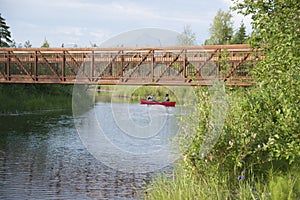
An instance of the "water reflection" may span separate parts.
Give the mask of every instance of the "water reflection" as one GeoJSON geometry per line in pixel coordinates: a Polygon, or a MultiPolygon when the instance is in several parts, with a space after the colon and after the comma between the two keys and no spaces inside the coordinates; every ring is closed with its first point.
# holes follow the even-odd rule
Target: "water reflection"
{"type": "Polygon", "coordinates": [[[178,123],[175,116],[177,108],[167,108],[163,106],[150,106],[137,104],[119,103],[100,103],[98,102],[93,109],[83,114],[78,115],[74,114],[76,127],[80,135],[81,139],[90,152],[99,160],[108,166],[120,171],[132,173],[142,173],[156,171],[167,166],[178,158],[178,152],[173,146],[170,138],[177,133],[178,129],[177,125],[178,123]]]}
{"type": "Polygon", "coordinates": [[[61,111],[50,111],[48,112],[43,112],[20,115],[12,115],[0,116],[1,131],[0,144],[0,199],[130,199],[137,198],[137,194],[142,192],[148,182],[154,174],[153,173],[133,174],[119,172],[104,165],[93,157],[85,148],[82,144],[74,127],[73,120],[71,112],[61,111]]]}

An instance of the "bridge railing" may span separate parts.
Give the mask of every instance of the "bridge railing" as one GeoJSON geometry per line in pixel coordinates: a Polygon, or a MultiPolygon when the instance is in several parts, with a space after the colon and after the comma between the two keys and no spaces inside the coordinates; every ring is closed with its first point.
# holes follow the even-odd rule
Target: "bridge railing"
{"type": "Polygon", "coordinates": [[[181,85],[210,85],[213,79],[221,79],[230,85],[252,85],[251,71],[257,61],[262,58],[259,52],[255,52],[247,45],[213,45],[211,46],[163,47],[137,47],[131,48],[127,47],[117,48],[0,48],[0,83],[45,83],[68,84],[80,83],[85,84],[147,84],[154,85],[158,84],[181,85]]]}

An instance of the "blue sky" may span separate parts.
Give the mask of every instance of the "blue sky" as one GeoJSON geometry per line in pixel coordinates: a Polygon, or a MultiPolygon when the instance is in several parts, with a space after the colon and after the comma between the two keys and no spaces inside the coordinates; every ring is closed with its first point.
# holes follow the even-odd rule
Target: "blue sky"
{"type": "MultiPolygon", "coordinates": [[[[182,33],[184,26],[189,25],[196,34],[197,40],[197,44],[201,45],[209,36],[209,26],[212,22],[214,17],[219,9],[227,11],[231,4],[230,0],[174,0],[170,1],[158,0],[153,0],[149,1],[143,0],[38,0],[0,0],[0,13],[6,20],[12,34],[12,38],[18,43],[23,43],[28,39],[34,47],[40,47],[45,39],[49,42],[51,47],[60,47],[63,43],[68,47],[73,47],[75,43],[80,47],[90,47],[91,43],[99,45],[106,40],[121,33],[137,29],[146,28],[158,28],[171,30],[182,33]]],[[[233,18],[236,29],[243,19],[248,31],[250,33],[250,19],[234,14],[233,18]]]]}

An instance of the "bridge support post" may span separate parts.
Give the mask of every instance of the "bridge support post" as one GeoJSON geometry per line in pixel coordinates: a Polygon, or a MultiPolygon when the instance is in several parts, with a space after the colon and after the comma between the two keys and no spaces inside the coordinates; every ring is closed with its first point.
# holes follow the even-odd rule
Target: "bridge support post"
{"type": "Polygon", "coordinates": [[[62,64],[62,79],[64,83],[66,80],[66,74],[65,70],[66,64],[66,60],[65,51],[63,51],[62,64]]]}
{"type": "Polygon", "coordinates": [[[183,68],[183,78],[186,79],[187,77],[187,57],[186,53],[187,55],[187,50],[185,50],[184,53],[183,68]]]}
{"type": "Polygon", "coordinates": [[[221,75],[221,65],[222,55],[222,51],[220,48],[218,51],[218,55],[217,70],[216,74],[217,73],[216,75],[218,80],[220,80],[221,76],[220,73],[221,75]]]}
{"type": "Polygon", "coordinates": [[[38,54],[36,50],[34,53],[34,81],[38,81],[38,54]]]}
{"type": "Polygon", "coordinates": [[[7,61],[5,65],[5,69],[4,73],[6,76],[6,80],[10,81],[11,79],[10,64],[10,54],[9,51],[6,55],[7,59],[7,61]]]}
{"type": "Polygon", "coordinates": [[[123,72],[124,68],[123,70],[124,66],[124,56],[123,51],[119,52],[121,53],[121,59],[119,73],[120,78],[121,76],[121,80],[123,83],[123,72]]]}
{"type": "Polygon", "coordinates": [[[95,75],[94,77],[95,62],[95,52],[94,51],[90,52],[92,53],[91,63],[90,74],[89,72],[90,76],[90,79],[93,83],[95,79],[94,80],[95,75]]]}
{"type": "Polygon", "coordinates": [[[152,82],[156,81],[154,79],[154,74],[155,60],[155,55],[154,57],[155,53],[153,49],[152,51],[151,64],[151,80],[152,78],[151,82],[152,82]]]}

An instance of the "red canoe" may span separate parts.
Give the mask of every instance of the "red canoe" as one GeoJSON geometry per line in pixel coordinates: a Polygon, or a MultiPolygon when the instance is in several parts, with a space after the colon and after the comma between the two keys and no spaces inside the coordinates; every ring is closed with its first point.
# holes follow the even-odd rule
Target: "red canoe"
{"type": "Polygon", "coordinates": [[[173,107],[175,106],[176,102],[164,102],[154,101],[150,101],[143,99],[141,99],[140,102],[141,104],[156,105],[161,105],[173,107]]]}

